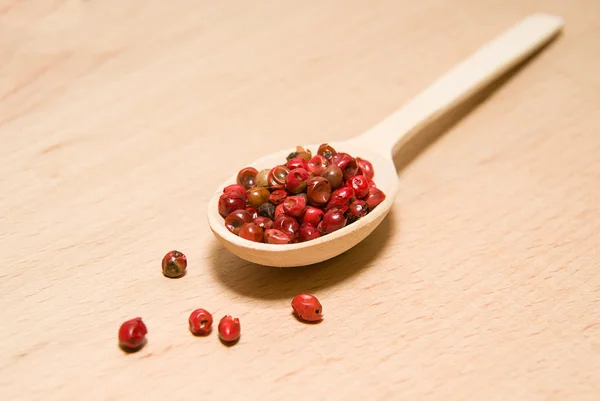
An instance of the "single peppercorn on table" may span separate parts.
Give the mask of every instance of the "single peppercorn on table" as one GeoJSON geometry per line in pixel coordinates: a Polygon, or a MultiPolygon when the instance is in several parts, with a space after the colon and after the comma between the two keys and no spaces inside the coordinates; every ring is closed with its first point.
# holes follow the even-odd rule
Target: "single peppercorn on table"
{"type": "MultiPolygon", "coordinates": [[[[172,400],[200,398],[204,400],[590,400],[600,400],[600,112],[600,52],[600,3],[589,1],[496,1],[260,2],[28,1],[5,0],[0,6],[0,138],[3,152],[0,194],[0,244],[4,259],[0,282],[0,400],[172,400]],[[565,32],[529,63],[483,96],[470,100],[396,154],[400,191],[391,212],[373,234],[343,255],[311,267],[282,269],[253,265],[228,253],[211,234],[204,214],[215,187],[261,155],[296,146],[349,139],[371,127],[489,39],[533,12],[548,12],[565,18],[565,32]],[[140,317],[147,331],[142,349],[128,354],[119,347],[120,325],[140,317]],[[323,320],[316,324],[296,319],[291,301],[301,293],[317,297],[323,320]],[[165,277],[160,261],[173,249],[186,255],[186,273],[180,278],[165,277]],[[211,314],[213,322],[209,335],[192,335],[188,318],[199,308],[211,314]],[[217,327],[226,315],[240,321],[222,329],[232,344],[221,343],[217,327]]],[[[267,194],[255,193],[257,204],[267,194]]]]}

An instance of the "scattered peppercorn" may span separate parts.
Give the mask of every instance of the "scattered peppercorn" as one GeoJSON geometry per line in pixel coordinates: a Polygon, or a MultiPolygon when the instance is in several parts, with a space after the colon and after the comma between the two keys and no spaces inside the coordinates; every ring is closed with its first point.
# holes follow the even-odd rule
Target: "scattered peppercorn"
{"type": "Polygon", "coordinates": [[[204,336],[210,333],[213,321],[212,315],[204,309],[195,309],[190,315],[188,321],[190,330],[192,334],[199,336],[204,336]]]}
{"type": "Polygon", "coordinates": [[[301,320],[308,322],[317,322],[322,320],[323,316],[323,309],[321,304],[315,296],[311,294],[302,293],[294,297],[292,301],[291,300],[291,305],[297,317],[301,320]]]}
{"type": "Polygon", "coordinates": [[[187,263],[187,259],[185,255],[177,250],[174,250],[169,252],[163,257],[162,262],[162,271],[165,276],[171,278],[177,278],[181,277],[186,273],[187,263]]]}
{"type": "Polygon", "coordinates": [[[220,321],[218,325],[218,331],[220,339],[224,342],[230,344],[235,342],[240,339],[240,334],[241,330],[240,323],[238,318],[232,318],[232,316],[226,314],[220,321]]]}
{"type": "Polygon", "coordinates": [[[122,323],[119,329],[118,338],[119,345],[124,352],[135,352],[141,349],[145,343],[148,331],[146,326],[140,317],[136,317],[136,318],[128,320],[122,323]]]}
{"type": "Polygon", "coordinates": [[[235,184],[225,187],[218,203],[218,211],[225,220],[225,225],[230,232],[250,241],[274,244],[291,244],[312,240],[331,233],[355,222],[364,217],[385,200],[385,193],[378,188],[373,180],[375,172],[373,166],[368,160],[335,150],[331,145],[325,143],[320,145],[315,155],[308,149],[299,146],[279,165],[259,170],[252,167],[245,167],[238,172],[235,184]]]}

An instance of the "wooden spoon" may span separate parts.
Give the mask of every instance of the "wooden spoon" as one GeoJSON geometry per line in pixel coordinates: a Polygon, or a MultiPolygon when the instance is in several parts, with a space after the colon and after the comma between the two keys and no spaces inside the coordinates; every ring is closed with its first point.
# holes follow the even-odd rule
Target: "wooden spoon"
{"type": "MultiPolygon", "coordinates": [[[[508,71],[549,42],[562,29],[563,21],[560,17],[544,14],[534,14],[504,32],[447,73],[407,104],[374,127],[361,135],[348,141],[330,143],[336,150],[369,160],[373,164],[377,186],[386,194],[386,199],[365,217],[341,229],[311,241],[288,245],[257,243],[243,239],[229,232],[224,225],[224,220],[218,212],[218,201],[224,187],[236,182],[237,171],[218,188],[208,205],[208,222],[213,233],[229,251],[245,260],[267,266],[287,267],[309,265],[335,257],[356,245],[371,233],[385,218],[393,204],[398,190],[398,178],[392,155],[403,144],[428,124],[508,71]]],[[[290,148],[270,154],[242,167],[251,166],[259,170],[282,164],[296,144],[290,148]]],[[[315,153],[320,143],[307,146],[315,153]]]]}

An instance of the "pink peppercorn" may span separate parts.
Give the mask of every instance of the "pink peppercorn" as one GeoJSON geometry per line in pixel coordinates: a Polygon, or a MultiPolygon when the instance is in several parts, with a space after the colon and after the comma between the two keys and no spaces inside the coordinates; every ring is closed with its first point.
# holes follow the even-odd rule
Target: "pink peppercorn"
{"type": "Polygon", "coordinates": [[[222,341],[226,343],[232,343],[236,341],[240,338],[241,328],[240,323],[238,318],[233,318],[229,315],[225,315],[220,321],[218,327],[219,336],[222,341]]]}
{"type": "Polygon", "coordinates": [[[315,296],[311,294],[303,294],[296,295],[291,302],[291,305],[297,317],[301,320],[309,322],[316,322],[322,320],[323,316],[323,309],[321,304],[315,296]]]}
{"type": "Polygon", "coordinates": [[[199,308],[193,311],[190,315],[188,319],[189,328],[193,335],[204,336],[210,333],[213,321],[212,315],[204,309],[199,308]]]}
{"type": "Polygon", "coordinates": [[[126,321],[120,326],[118,334],[119,345],[125,352],[135,352],[142,348],[146,341],[146,336],[148,332],[147,328],[141,318],[138,317],[133,319],[126,321]]]}

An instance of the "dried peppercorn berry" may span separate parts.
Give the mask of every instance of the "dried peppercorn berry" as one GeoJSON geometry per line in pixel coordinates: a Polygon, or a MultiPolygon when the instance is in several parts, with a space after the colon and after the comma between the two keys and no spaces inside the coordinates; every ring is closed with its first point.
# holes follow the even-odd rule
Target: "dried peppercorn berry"
{"type": "Polygon", "coordinates": [[[310,223],[305,222],[300,225],[298,232],[298,238],[299,242],[303,242],[318,238],[321,234],[317,227],[310,223]]]}
{"type": "Polygon", "coordinates": [[[268,178],[269,187],[273,189],[283,189],[285,186],[286,178],[290,171],[287,167],[283,166],[276,166],[269,171],[268,178]]]}
{"type": "Polygon", "coordinates": [[[233,184],[224,188],[223,193],[226,194],[232,192],[238,193],[240,197],[246,201],[247,200],[246,189],[242,186],[238,184],[233,184]]]}
{"type": "Polygon", "coordinates": [[[118,342],[121,349],[127,352],[136,352],[142,348],[146,341],[146,336],[148,332],[147,328],[141,317],[137,317],[126,321],[121,324],[118,333],[118,342]]]}
{"type": "Polygon", "coordinates": [[[254,220],[250,212],[244,209],[240,209],[231,213],[226,217],[225,222],[225,227],[231,232],[236,235],[238,235],[241,228],[244,224],[252,222],[254,220]]]}
{"type": "Polygon", "coordinates": [[[291,152],[287,157],[286,160],[290,160],[294,158],[298,158],[299,157],[307,161],[312,157],[312,152],[307,147],[306,149],[300,146],[297,146],[295,152],[291,152]]]}
{"type": "Polygon", "coordinates": [[[278,189],[270,193],[269,201],[274,205],[278,205],[283,202],[288,195],[286,191],[282,189],[278,189]]]}
{"type": "Polygon", "coordinates": [[[296,194],[303,192],[306,190],[307,181],[310,177],[310,173],[303,168],[297,168],[290,171],[286,177],[285,188],[290,192],[296,194]]]}
{"type": "Polygon", "coordinates": [[[350,204],[347,213],[347,224],[353,223],[363,217],[367,215],[369,210],[368,206],[366,202],[362,200],[356,200],[350,204]]]}
{"type": "Polygon", "coordinates": [[[275,220],[279,217],[285,215],[284,209],[283,208],[283,204],[279,204],[276,208],[275,206],[274,216],[274,220],[275,220]]]}
{"type": "Polygon", "coordinates": [[[267,217],[259,216],[254,219],[254,223],[261,227],[263,230],[267,230],[272,228],[273,226],[273,221],[267,217]]]}
{"type": "Polygon", "coordinates": [[[343,178],[345,180],[355,175],[358,170],[358,166],[356,161],[353,157],[346,153],[342,152],[332,157],[331,162],[336,165],[342,170],[343,178]]]}
{"type": "Polygon", "coordinates": [[[258,208],[258,215],[264,217],[266,217],[272,220],[274,219],[275,215],[275,206],[269,202],[267,202],[263,204],[258,208]]]}
{"type": "Polygon", "coordinates": [[[270,194],[269,189],[262,187],[254,187],[248,191],[248,203],[251,207],[255,208],[259,208],[263,204],[269,200],[270,194]]]}
{"type": "Polygon", "coordinates": [[[328,234],[338,230],[345,226],[347,221],[343,211],[336,209],[332,209],[325,213],[321,222],[318,226],[319,231],[323,234],[328,234]]]}
{"type": "Polygon", "coordinates": [[[368,195],[370,186],[369,181],[367,177],[362,175],[356,175],[349,178],[346,182],[346,186],[353,188],[356,197],[360,199],[364,198],[368,195]]]}
{"type": "Polygon", "coordinates": [[[306,170],[308,170],[308,162],[302,158],[300,157],[296,157],[291,159],[286,163],[286,166],[290,171],[297,168],[302,168],[306,170]]]}
{"type": "Polygon", "coordinates": [[[283,203],[283,209],[285,214],[291,216],[295,217],[299,217],[303,215],[306,208],[306,199],[301,196],[291,196],[287,197],[283,203]]]}
{"type": "Polygon", "coordinates": [[[307,197],[308,203],[314,206],[322,206],[328,203],[330,199],[332,194],[332,190],[331,186],[326,178],[322,177],[313,177],[308,180],[306,185],[307,197]]]}
{"type": "Polygon", "coordinates": [[[358,166],[358,170],[357,174],[363,175],[365,176],[370,180],[372,180],[374,176],[374,169],[371,163],[368,161],[359,157],[355,157],[358,166]]]}
{"type": "Polygon", "coordinates": [[[225,315],[220,321],[218,325],[218,330],[219,336],[222,341],[226,343],[233,343],[239,340],[241,332],[241,326],[238,318],[234,318],[229,315],[225,315]]]}
{"type": "Polygon", "coordinates": [[[253,220],[257,218],[258,216],[258,212],[255,208],[249,207],[248,206],[245,210],[249,212],[253,220]]]}
{"type": "Polygon", "coordinates": [[[263,238],[263,230],[260,226],[253,222],[251,222],[243,225],[240,229],[238,235],[242,238],[255,242],[262,242],[263,238]]]}
{"type": "Polygon", "coordinates": [[[271,244],[287,244],[291,242],[291,238],[287,234],[280,230],[276,229],[267,229],[264,233],[264,242],[271,244]]]}
{"type": "Polygon", "coordinates": [[[323,320],[323,309],[321,304],[315,296],[311,294],[302,293],[294,297],[291,302],[291,305],[295,314],[300,320],[308,322],[317,322],[323,320]]]}
{"type": "Polygon", "coordinates": [[[325,172],[329,165],[329,160],[321,155],[316,155],[312,158],[311,158],[307,165],[307,170],[315,176],[321,176],[325,172]]]}
{"type": "Polygon", "coordinates": [[[320,145],[318,149],[317,154],[325,157],[326,159],[331,160],[333,156],[337,154],[336,150],[328,144],[326,143],[320,145]]]}
{"type": "Polygon", "coordinates": [[[310,223],[316,227],[321,221],[324,214],[324,211],[318,208],[312,206],[308,206],[305,211],[302,217],[299,219],[301,223],[310,223]]]}
{"type": "Polygon", "coordinates": [[[169,252],[163,257],[162,262],[162,271],[165,276],[171,278],[177,278],[182,277],[186,273],[187,265],[187,259],[185,255],[177,250],[174,250],[169,252]]]}
{"type": "Polygon", "coordinates": [[[258,172],[258,170],[252,167],[246,167],[239,171],[237,177],[237,184],[243,186],[246,190],[252,188],[256,185],[256,179],[258,172]]]}
{"type": "Polygon", "coordinates": [[[299,227],[299,225],[296,219],[290,216],[283,215],[275,219],[273,226],[273,228],[281,231],[288,235],[292,240],[296,238],[299,227]]]}
{"type": "Polygon", "coordinates": [[[351,187],[343,187],[333,192],[330,200],[325,208],[325,212],[335,208],[342,210],[344,212],[346,212],[348,207],[352,202],[356,200],[355,196],[354,191],[351,187]]]}
{"type": "Polygon", "coordinates": [[[256,183],[255,181],[256,186],[261,187],[268,187],[269,185],[268,180],[268,176],[270,169],[264,169],[259,171],[256,177],[256,183]]]}
{"type": "Polygon", "coordinates": [[[219,199],[218,206],[218,210],[220,215],[225,218],[231,213],[236,210],[240,209],[244,209],[246,205],[246,199],[240,194],[236,191],[230,191],[230,192],[222,194],[219,199]]]}
{"type": "Polygon", "coordinates": [[[374,209],[375,207],[385,200],[386,196],[385,195],[382,191],[377,188],[372,187],[369,189],[369,193],[367,196],[365,200],[370,210],[374,209]]]}
{"type": "Polygon", "coordinates": [[[331,164],[325,171],[321,176],[326,179],[327,179],[332,189],[333,190],[337,189],[341,187],[343,182],[343,174],[341,169],[335,164],[331,164]]]}
{"type": "Polygon", "coordinates": [[[191,333],[197,336],[204,336],[210,333],[213,321],[213,317],[209,312],[202,308],[192,311],[188,319],[189,329],[191,333]]]}

